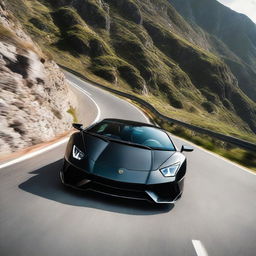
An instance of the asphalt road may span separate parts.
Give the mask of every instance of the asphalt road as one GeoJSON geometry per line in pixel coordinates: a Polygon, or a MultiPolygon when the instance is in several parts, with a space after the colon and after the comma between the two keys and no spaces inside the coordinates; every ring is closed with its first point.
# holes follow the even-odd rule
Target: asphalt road
{"type": "MultiPolygon", "coordinates": [[[[206,256],[256,256],[256,176],[229,162],[197,147],[194,152],[186,154],[188,158],[188,169],[183,197],[173,206],[155,206],[146,202],[118,199],[92,193],[84,193],[71,190],[62,186],[59,180],[58,174],[65,145],[65,142],[49,151],[19,163],[0,169],[0,256],[7,256],[29,255],[44,256],[58,255],[65,256],[94,256],[98,255],[111,256],[128,256],[132,255],[141,256],[206,256]]],[[[115,117],[143,121],[147,121],[145,116],[132,105],[108,93],[81,81],[73,76],[67,74],[68,79],[87,92],[84,104],[92,104],[92,100],[98,105],[84,111],[85,123],[94,118],[115,117]],[[101,110],[97,117],[97,109],[101,110]]],[[[178,146],[185,142],[174,137],[174,140],[178,146]]]]}

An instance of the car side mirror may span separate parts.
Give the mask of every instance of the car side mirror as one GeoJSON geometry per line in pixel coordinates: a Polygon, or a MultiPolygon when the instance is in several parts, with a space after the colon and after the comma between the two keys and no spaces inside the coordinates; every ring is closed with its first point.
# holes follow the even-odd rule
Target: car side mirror
{"type": "Polygon", "coordinates": [[[185,151],[187,152],[191,152],[195,149],[191,147],[186,145],[182,145],[180,153],[181,152],[185,151]]]}
{"type": "Polygon", "coordinates": [[[82,131],[84,129],[83,124],[75,123],[73,123],[72,126],[76,129],[82,131]]]}

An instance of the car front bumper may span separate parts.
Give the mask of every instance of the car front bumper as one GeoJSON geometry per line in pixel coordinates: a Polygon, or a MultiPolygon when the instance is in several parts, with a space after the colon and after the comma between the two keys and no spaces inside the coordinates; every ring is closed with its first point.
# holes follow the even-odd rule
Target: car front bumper
{"type": "Polygon", "coordinates": [[[60,171],[60,177],[63,184],[70,187],[81,190],[86,191],[92,191],[117,197],[119,197],[140,200],[146,200],[151,202],[160,203],[173,203],[177,201],[182,195],[184,182],[184,178],[178,181],[171,182],[151,185],[144,184],[132,183],[121,182],[109,179],[94,175],[83,170],[64,160],[64,164],[62,169],[60,171]]]}

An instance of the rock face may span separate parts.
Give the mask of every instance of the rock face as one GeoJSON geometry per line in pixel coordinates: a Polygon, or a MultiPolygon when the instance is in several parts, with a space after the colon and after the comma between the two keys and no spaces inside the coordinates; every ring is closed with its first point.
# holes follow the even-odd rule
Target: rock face
{"type": "Polygon", "coordinates": [[[76,107],[76,103],[75,96],[70,92],[66,81],[64,75],[53,61],[46,58],[39,48],[35,45],[27,34],[22,29],[21,25],[13,18],[11,13],[5,9],[4,5],[1,1],[0,10],[0,110],[0,156],[42,142],[52,139],[57,135],[69,130],[73,119],[71,115],[67,113],[70,107],[76,107]]]}

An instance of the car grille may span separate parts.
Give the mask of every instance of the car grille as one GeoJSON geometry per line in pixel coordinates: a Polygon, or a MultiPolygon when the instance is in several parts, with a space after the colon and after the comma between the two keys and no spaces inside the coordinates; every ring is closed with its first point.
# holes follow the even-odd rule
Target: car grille
{"type": "Polygon", "coordinates": [[[82,190],[91,190],[102,193],[107,194],[119,196],[119,197],[130,198],[145,200],[150,200],[150,198],[145,192],[145,185],[141,184],[127,183],[115,181],[89,174],[76,168],[71,165],[67,166],[64,166],[63,170],[64,174],[64,182],[67,184],[82,190]],[[83,184],[83,180],[90,180],[90,182],[83,184]],[[82,184],[81,187],[77,184],[82,184]]]}
{"type": "Polygon", "coordinates": [[[91,190],[105,194],[108,194],[114,196],[144,200],[159,202],[169,202],[174,201],[179,198],[182,192],[183,188],[183,179],[182,181],[170,184],[170,183],[150,185],[132,183],[128,183],[116,181],[86,173],[86,172],[76,168],[66,162],[64,165],[63,170],[64,183],[73,187],[77,188],[81,190],[91,190]]]}

